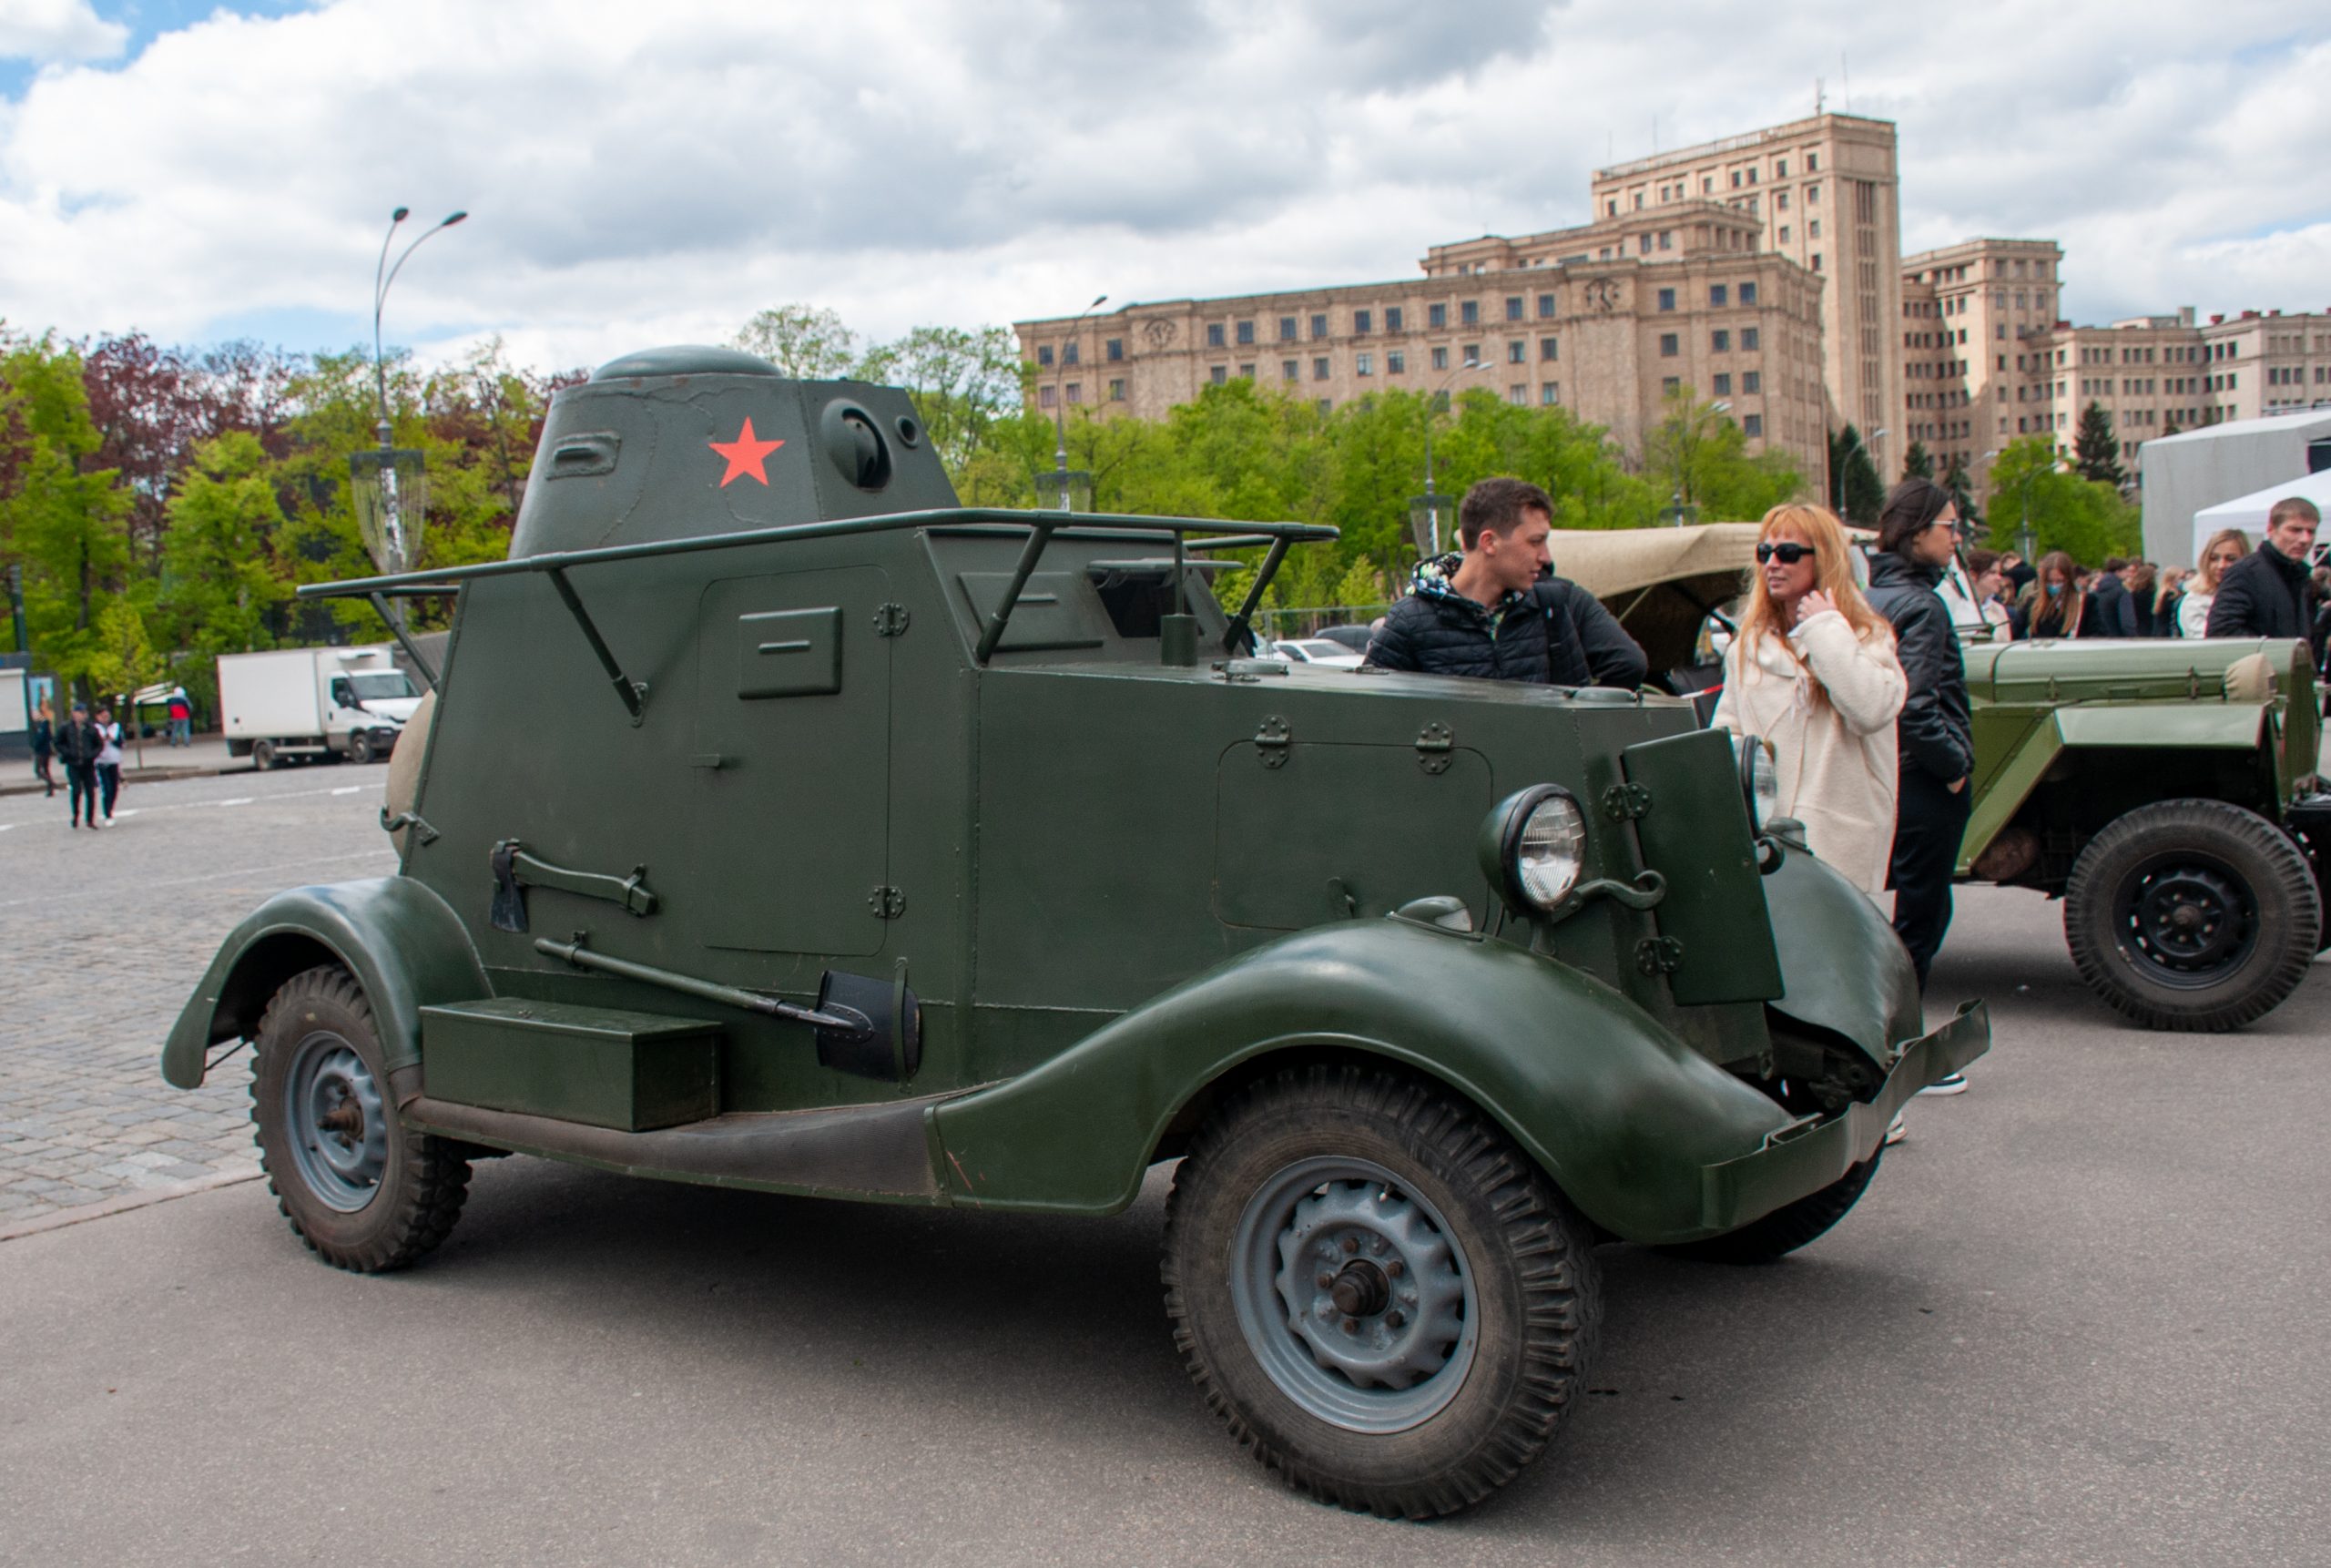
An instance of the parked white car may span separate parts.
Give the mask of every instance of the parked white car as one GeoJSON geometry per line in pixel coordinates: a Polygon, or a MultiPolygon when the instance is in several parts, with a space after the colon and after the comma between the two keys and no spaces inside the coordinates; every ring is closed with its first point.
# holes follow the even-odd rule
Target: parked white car
{"type": "Polygon", "coordinates": [[[1326,638],[1281,639],[1272,644],[1271,656],[1286,662],[1308,664],[1331,668],[1356,669],[1363,663],[1363,656],[1340,643],[1326,638]]]}

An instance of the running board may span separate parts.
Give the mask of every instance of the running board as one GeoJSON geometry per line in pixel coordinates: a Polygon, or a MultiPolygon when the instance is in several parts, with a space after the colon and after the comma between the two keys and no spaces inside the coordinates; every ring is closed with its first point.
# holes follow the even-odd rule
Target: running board
{"type": "Polygon", "coordinates": [[[733,1113],[657,1130],[630,1132],[514,1112],[484,1109],[418,1096],[399,1107],[405,1122],[427,1132],[514,1152],[575,1162],[629,1175],[725,1186],[819,1196],[941,1200],[925,1126],[926,1112],[953,1092],[901,1101],[775,1113],[733,1113]]]}

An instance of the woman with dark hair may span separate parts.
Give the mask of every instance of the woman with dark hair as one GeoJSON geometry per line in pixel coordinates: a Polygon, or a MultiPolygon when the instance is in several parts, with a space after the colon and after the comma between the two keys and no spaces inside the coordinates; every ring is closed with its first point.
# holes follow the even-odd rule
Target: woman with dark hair
{"type": "MultiPolygon", "coordinates": [[[[1871,562],[1868,602],[1893,626],[1909,692],[1897,726],[1899,759],[1897,826],[1890,863],[1890,884],[1897,893],[1893,925],[1911,958],[1922,991],[1951,917],[1951,878],[1969,813],[1968,784],[1972,764],[1971,730],[1963,665],[1950,611],[1935,592],[1954,555],[1958,516],[1951,494],[1931,481],[1914,476],[1893,488],[1881,513],[1878,552],[1871,562]]],[[[1965,1081],[1955,1074],[1933,1087],[1949,1094],[1963,1089],[1965,1081]]]]}

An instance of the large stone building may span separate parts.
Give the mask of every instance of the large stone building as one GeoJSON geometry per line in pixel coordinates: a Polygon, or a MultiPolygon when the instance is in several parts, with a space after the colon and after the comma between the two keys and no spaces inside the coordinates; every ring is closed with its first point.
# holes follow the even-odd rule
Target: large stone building
{"type": "Polygon", "coordinates": [[[1898,307],[1904,373],[1897,459],[1913,442],[1925,445],[1940,473],[1957,462],[1974,477],[1979,491],[1987,486],[1991,457],[2017,430],[2038,427],[2030,400],[2037,385],[2035,335],[2051,330],[2058,318],[2062,251],[2052,239],[1979,239],[1906,257],[1900,261],[1901,294],[1898,307]]]}
{"type": "Polygon", "coordinates": [[[1207,385],[1243,378],[1291,390],[1329,407],[1387,387],[1430,393],[1487,386],[1512,403],[1566,406],[1636,452],[1674,390],[1726,404],[1755,450],[1782,450],[1809,476],[1823,473],[1827,417],[1821,369],[1821,277],[1761,248],[1756,219],[1721,202],[1696,201],[1521,239],[1489,237],[1431,249],[1418,279],[1237,297],[1136,303],[1103,315],[1016,323],[1023,353],[1035,363],[1034,399],[1039,409],[1079,406],[1156,419],[1207,385]]]}

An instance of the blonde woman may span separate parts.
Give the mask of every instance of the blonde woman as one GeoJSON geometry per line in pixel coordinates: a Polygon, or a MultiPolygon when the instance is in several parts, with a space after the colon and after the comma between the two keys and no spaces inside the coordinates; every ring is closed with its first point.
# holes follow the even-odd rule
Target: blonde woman
{"type": "Polygon", "coordinates": [[[1822,507],[1793,504],[1776,507],[1763,518],[1753,587],[1725,662],[1725,682],[1713,726],[1762,737],[1774,745],[1781,815],[1803,821],[1811,850],[1875,899],[1886,888],[1896,821],[1898,765],[1896,724],[1908,687],[1889,623],[1871,608],[1856,585],[1846,535],[1836,515],[1822,507]]]}
{"type": "Polygon", "coordinates": [[[2226,528],[2213,535],[2201,553],[2198,567],[2178,607],[2177,634],[2189,638],[2205,637],[2210,607],[2216,595],[2221,577],[2227,569],[2250,553],[2249,537],[2239,528],[2226,528]]]}

